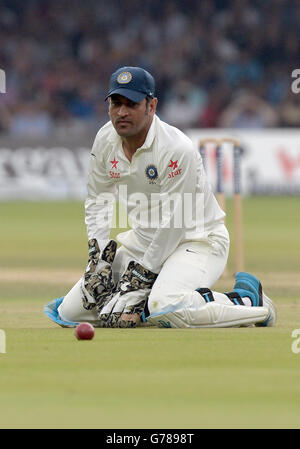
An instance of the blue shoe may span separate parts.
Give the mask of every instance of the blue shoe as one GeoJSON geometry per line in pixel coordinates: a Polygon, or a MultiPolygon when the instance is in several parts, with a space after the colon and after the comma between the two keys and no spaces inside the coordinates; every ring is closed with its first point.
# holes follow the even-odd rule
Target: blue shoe
{"type": "Polygon", "coordinates": [[[260,281],[253,275],[249,273],[243,272],[238,272],[236,275],[236,280],[233,291],[239,294],[241,298],[245,297],[249,297],[252,303],[252,306],[258,307],[263,305],[262,292],[262,287],[260,281]]]}
{"type": "Polygon", "coordinates": [[[275,325],[277,319],[277,315],[276,308],[274,304],[271,299],[266,296],[262,290],[262,286],[260,282],[254,275],[244,272],[238,272],[236,275],[236,282],[234,287],[234,291],[238,293],[242,297],[249,297],[252,303],[252,305],[257,307],[261,306],[266,307],[269,311],[268,317],[265,321],[260,323],[254,324],[259,327],[270,327],[275,325]]]}
{"type": "Polygon", "coordinates": [[[75,327],[79,324],[78,322],[66,321],[62,320],[58,312],[58,308],[62,302],[64,298],[62,297],[60,298],[54,299],[54,300],[44,306],[44,313],[53,321],[63,327],[75,327]]]}

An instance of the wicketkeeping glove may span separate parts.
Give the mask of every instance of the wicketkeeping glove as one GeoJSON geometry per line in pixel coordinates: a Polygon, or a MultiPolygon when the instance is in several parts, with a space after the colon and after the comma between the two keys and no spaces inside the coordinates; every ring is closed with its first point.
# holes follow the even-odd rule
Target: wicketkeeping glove
{"type": "Polygon", "coordinates": [[[96,307],[97,311],[99,312],[114,289],[114,284],[112,276],[112,265],[117,249],[117,243],[111,239],[101,253],[98,243],[96,239],[91,239],[88,241],[89,255],[88,264],[82,281],[81,288],[84,308],[88,310],[96,307]]]}
{"type": "Polygon", "coordinates": [[[103,327],[135,327],[139,324],[141,315],[144,310],[147,299],[153,285],[158,275],[145,268],[135,261],[131,261],[128,266],[125,272],[118,283],[115,294],[112,297],[102,309],[99,315],[100,322],[103,327]]]}

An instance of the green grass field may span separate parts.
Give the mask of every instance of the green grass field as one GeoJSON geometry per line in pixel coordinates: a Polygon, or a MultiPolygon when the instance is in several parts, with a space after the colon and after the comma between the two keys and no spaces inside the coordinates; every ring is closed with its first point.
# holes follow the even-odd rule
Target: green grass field
{"type": "MultiPolygon", "coordinates": [[[[300,355],[292,352],[292,330],[300,327],[300,215],[299,198],[247,198],[244,202],[245,268],[261,278],[264,289],[278,307],[278,325],[273,328],[210,329],[159,329],[155,328],[123,329],[97,329],[93,341],[76,341],[73,329],[63,329],[51,322],[43,313],[44,304],[57,297],[63,296],[81,276],[87,262],[87,242],[82,204],[77,202],[45,203],[0,203],[1,216],[0,289],[0,328],[6,332],[6,353],[0,353],[0,428],[174,428],[300,428],[300,355]]],[[[221,278],[214,288],[220,291],[231,289],[233,284],[234,260],[230,253],[228,276],[221,278]]],[[[228,228],[232,232],[232,216],[228,213],[228,228]]],[[[234,248],[234,236],[232,235],[232,252],[234,248]]]]}

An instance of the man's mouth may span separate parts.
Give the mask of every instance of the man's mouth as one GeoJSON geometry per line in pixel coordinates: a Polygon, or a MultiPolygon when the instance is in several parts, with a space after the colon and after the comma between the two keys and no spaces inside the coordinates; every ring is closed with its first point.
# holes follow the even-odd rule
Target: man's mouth
{"type": "Polygon", "coordinates": [[[131,122],[126,120],[117,120],[118,121],[115,123],[120,124],[122,125],[123,124],[131,124],[131,122]]]}

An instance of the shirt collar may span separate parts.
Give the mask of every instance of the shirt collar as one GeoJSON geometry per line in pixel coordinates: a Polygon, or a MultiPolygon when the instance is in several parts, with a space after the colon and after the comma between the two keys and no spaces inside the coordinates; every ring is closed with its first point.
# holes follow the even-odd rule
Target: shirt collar
{"type": "Polygon", "coordinates": [[[153,142],[155,135],[155,128],[156,116],[154,116],[150,127],[147,134],[144,144],[139,148],[142,149],[146,149],[150,148],[153,143],[153,142]]]}

